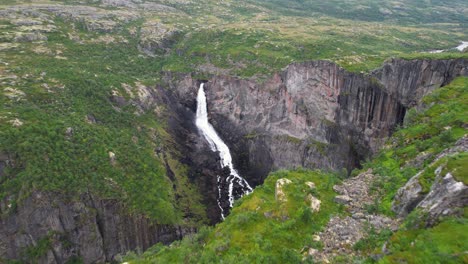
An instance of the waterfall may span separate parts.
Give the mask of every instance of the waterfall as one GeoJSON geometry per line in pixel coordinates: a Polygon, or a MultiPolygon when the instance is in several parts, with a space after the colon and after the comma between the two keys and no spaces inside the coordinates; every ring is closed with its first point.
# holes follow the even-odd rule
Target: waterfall
{"type": "MultiPolygon", "coordinates": [[[[202,83],[198,91],[197,100],[196,125],[199,130],[208,143],[212,151],[219,153],[221,166],[222,168],[227,167],[230,169],[230,176],[227,177],[226,181],[228,184],[228,196],[229,206],[233,207],[234,197],[233,191],[235,186],[241,189],[241,196],[250,193],[252,189],[246,180],[240,176],[234,168],[230,151],[228,147],[218,135],[213,126],[209,123],[208,118],[206,97],[204,89],[204,83],[202,83]]],[[[221,215],[224,220],[224,211],[221,205],[220,201],[222,198],[222,192],[220,184],[220,179],[219,175],[217,180],[219,193],[218,204],[221,210],[221,215]]]]}

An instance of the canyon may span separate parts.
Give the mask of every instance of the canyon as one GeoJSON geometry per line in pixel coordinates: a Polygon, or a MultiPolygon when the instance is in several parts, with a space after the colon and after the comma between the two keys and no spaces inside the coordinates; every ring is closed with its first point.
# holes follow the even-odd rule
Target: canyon
{"type": "MultiPolygon", "coordinates": [[[[414,60],[390,59],[380,68],[368,73],[350,73],[330,61],[313,61],[293,64],[265,80],[236,78],[231,76],[212,76],[202,80],[194,75],[166,73],[162,84],[154,87],[145,86],[144,98],[128,99],[121,97],[109,98],[116,104],[131,104],[150,111],[157,106],[165,106],[169,129],[180,162],[189,166],[189,179],[197,184],[203,194],[208,216],[212,224],[219,221],[221,213],[229,211],[229,201],[224,201],[218,206],[217,176],[229,177],[230,172],[221,167],[218,156],[212,150],[195,125],[196,99],[201,82],[205,83],[208,113],[210,122],[231,150],[234,165],[252,187],[262,184],[269,172],[279,169],[300,167],[336,171],[344,169],[345,174],[360,166],[360,162],[376,153],[396,127],[404,122],[406,112],[411,108],[422,108],[421,98],[432,91],[447,84],[457,76],[468,76],[468,59],[432,60],[414,60]]],[[[170,226],[154,223],[145,216],[126,213],[125,206],[116,201],[101,199],[85,193],[78,201],[68,200],[60,194],[35,192],[19,204],[15,212],[0,219],[0,255],[18,259],[24,248],[37,245],[45,237],[57,237],[46,254],[39,259],[38,263],[64,263],[78,253],[85,263],[119,260],[119,256],[130,250],[143,250],[158,242],[168,243],[196,230],[182,226],[170,226]]],[[[1,156],[0,169],[13,161],[8,157],[1,156]]],[[[173,172],[166,160],[166,173],[170,179],[173,172]]],[[[8,201],[2,201],[1,212],[8,211],[8,201]]],[[[160,153],[170,153],[171,149],[160,149],[160,153]]],[[[228,185],[223,185],[222,192],[229,192],[228,185]]]]}

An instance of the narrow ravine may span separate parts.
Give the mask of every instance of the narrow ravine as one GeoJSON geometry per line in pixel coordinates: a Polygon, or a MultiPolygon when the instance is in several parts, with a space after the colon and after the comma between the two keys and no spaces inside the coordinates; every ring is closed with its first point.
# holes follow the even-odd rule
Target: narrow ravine
{"type": "Polygon", "coordinates": [[[196,125],[205,139],[206,139],[212,151],[219,153],[221,166],[223,168],[228,167],[230,171],[230,175],[224,180],[220,175],[217,180],[218,188],[218,205],[221,210],[221,217],[224,219],[226,213],[221,203],[226,199],[228,200],[230,209],[233,206],[234,200],[241,197],[246,194],[250,193],[252,189],[246,180],[240,176],[233,166],[232,157],[229,148],[219,136],[212,125],[208,122],[207,103],[204,88],[204,83],[201,83],[198,91],[197,98],[196,125]],[[224,181],[228,184],[227,197],[226,196],[226,192],[222,187],[224,181]]]}

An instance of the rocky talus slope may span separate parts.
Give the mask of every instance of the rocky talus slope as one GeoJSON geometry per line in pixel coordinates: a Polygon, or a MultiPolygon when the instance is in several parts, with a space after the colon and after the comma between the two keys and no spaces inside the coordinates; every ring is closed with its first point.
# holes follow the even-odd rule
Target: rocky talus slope
{"type": "Polygon", "coordinates": [[[371,229],[378,233],[385,229],[396,231],[401,221],[381,214],[373,214],[369,213],[368,208],[373,205],[378,197],[376,192],[370,192],[371,186],[376,176],[372,173],[371,169],[355,177],[345,180],[342,184],[332,187],[339,195],[335,197],[335,202],[343,205],[349,216],[333,216],[323,231],[318,234],[316,239],[324,244],[322,250],[313,249],[309,249],[309,254],[313,256],[315,260],[324,263],[330,263],[330,260],[337,256],[347,255],[351,257],[357,253],[352,247],[360,240],[368,236],[371,229]]]}

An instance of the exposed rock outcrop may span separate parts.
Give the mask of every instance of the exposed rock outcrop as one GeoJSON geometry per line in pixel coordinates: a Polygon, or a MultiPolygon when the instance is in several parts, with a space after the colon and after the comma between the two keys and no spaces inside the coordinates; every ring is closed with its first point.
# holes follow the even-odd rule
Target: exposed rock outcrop
{"type": "Polygon", "coordinates": [[[176,39],[181,33],[177,30],[169,27],[161,23],[157,22],[150,22],[143,23],[143,25],[140,31],[140,39],[138,45],[139,50],[148,55],[152,56],[158,53],[167,52],[169,47],[174,43],[176,39]]]}
{"type": "Polygon", "coordinates": [[[437,156],[427,169],[419,172],[408,181],[404,186],[400,188],[395,196],[392,206],[392,209],[398,216],[403,217],[407,215],[415,209],[418,208],[427,213],[426,222],[429,225],[436,223],[439,217],[459,213],[458,209],[468,205],[468,187],[462,182],[456,180],[450,171],[443,173],[446,164],[439,165],[434,171],[435,178],[429,191],[424,191],[420,181],[423,174],[435,166],[442,158],[459,153],[468,151],[468,137],[465,136],[457,141],[453,147],[445,150],[437,156]]]}
{"type": "Polygon", "coordinates": [[[310,194],[306,197],[306,201],[309,205],[309,209],[310,208],[312,212],[319,212],[320,210],[321,201],[315,197],[311,194],[310,194]]]}
{"type": "Polygon", "coordinates": [[[434,183],[431,188],[431,190],[423,200],[418,205],[418,207],[427,212],[429,216],[427,220],[428,225],[435,224],[440,216],[444,216],[451,215],[455,213],[460,213],[460,209],[466,207],[468,204],[468,187],[462,182],[456,180],[450,172],[442,176],[440,171],[437,171],[438,173],[434,183]]]}
{"type": "Polygon", "coordinates": [[[275,200],[280,202],[284,202],[288,200],[287,199],[284,189],[285,185],[292,183],[291,180],[284,178],[277,180],[275,187],[275,200]]]}
{"type": "Polygon", "coordinates": [[[323,244],[323,249],[316,251],[313,255],[314,259],[323,263],[327,263],[335,257],[341,255],[352,256],[358,253],[351,248],[357,242],[365,237],[369,234],[369,230],[372,229],[376,232],[386,229],[396,230],[399,224],[399,220],[390,218],[383,215],[369,213],[366,208],[373,204],[377,195],[370,192],[371,185],[376,176],[369,170],[358,175],[358,176],[345,180],[342,184],[334,186],[334,190],[342,196],[346,196],[348,199],[344,206],[351,216],[333,216],[323,231],[318,234],[323,244]]]}

